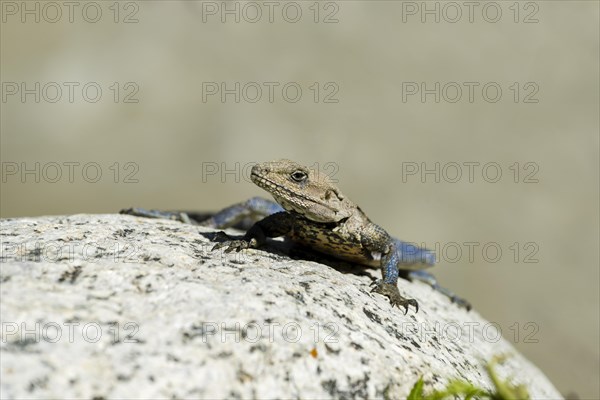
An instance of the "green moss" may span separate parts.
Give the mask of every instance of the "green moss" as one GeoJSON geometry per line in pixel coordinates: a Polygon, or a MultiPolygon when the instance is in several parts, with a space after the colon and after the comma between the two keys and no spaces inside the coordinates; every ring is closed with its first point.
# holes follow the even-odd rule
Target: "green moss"
{"type": "Polygon", "coordinates": [[[459,398],[467,400],[476,398],[479,399],[504,400],[527,400],[530,398],[527,389],[521,385],[514,385],[507,381],[503,381],[498,378],[495,370],[495,366],[503,362],[506,358],[505,356],[496,356],[491,361],[486,364],[486,370],[494,385],[494,390],[490,391],[476,386],[464,380],[451,380],[444,389],[440,391],[436,390],[426,394],[424,390],[424,383],[422,377],[415,383],[407,399],[410,400],[439,400],[451,398],[459,398]]]}

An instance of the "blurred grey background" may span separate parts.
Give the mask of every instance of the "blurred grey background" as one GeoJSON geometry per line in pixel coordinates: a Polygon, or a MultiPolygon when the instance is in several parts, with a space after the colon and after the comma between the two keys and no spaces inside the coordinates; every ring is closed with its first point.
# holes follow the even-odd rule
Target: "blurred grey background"
{"type": "Polygon", "coordinates": [[[3,218],[78,213],[112,213],[129,206],[163,209],[215,210],[254,195],[267,195],[244,178],[244,168],[254,162],[286,158],[327,169],[345,193],[394,236],[440,249],[441,260],[434,271],[443,283],[465,297],[552,380],[563,394],[575,392],[582,398],[599,398],[599,56],[599,2],[592,1],[480,2],[464,3],[379,1],[221,2],[172,1],[47,3],[2,1],[1,52],[1,140],[2,182],[0,214],[3,218]],[[467,252],[475,241],[472,260],[467,252]]]}

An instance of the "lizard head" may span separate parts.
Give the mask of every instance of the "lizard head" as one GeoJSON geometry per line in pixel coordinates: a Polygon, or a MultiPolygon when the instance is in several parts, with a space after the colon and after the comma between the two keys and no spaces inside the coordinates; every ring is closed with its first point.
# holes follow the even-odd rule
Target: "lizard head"
{"type": "Polygon", "coordinates": [[[352,204],[329,179],[327,175],[316,170],[311,169],[289,160],[280,160],[256,164],[251,171],[251,179],[258,186],[269,192],[280,205],[287,211],[297,213],[310,220],[317,222],[337,222],[352,215],[352,204]]]}

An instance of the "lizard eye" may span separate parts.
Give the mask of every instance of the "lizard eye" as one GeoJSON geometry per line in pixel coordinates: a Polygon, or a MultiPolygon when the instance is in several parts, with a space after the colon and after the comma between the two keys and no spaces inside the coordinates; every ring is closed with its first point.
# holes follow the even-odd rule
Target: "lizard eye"
{"type": "Polygon", "coordinates": [[[290,176],[292,179],[293,180],[297,182],[302,182],[306,180],[307,179],[307,175],[304,171],[298,170],[296,171],[294,171],[290,176]]]}

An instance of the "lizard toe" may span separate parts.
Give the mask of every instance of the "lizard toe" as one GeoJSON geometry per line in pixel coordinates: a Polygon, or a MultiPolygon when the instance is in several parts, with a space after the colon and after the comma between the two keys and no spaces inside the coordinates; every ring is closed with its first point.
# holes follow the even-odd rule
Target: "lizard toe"
{"type": "Polygon", "coordinates": [[[451,301],[456,304],[460,307],[464,308],[468,311],[470,311],[472,307],[472,305],[468,301],[457,296],[453,296],[452,298],[451,296],[451,301]]]}
{"type": "Polygon", "coordinates": [[[227,246],[230,241],[230,237],[222,231],[217,231],[212,239],[213,242],[216,241],[218,242],[212,247],[211,251],[214,251],[222,248],[226,246],[227,246]]]}
{"type": "Polygon", "coordinates": [[[372,281],[369,286],[372,287],[371,292],[375,292],[377,289],[383,282],[381,279],[377,279],[373,281],[372,281]]]}
{"type": "Polygon", "coordinates": [[[398,306],[398,308],[403,308],[404,310],[404,316],[408,313],[410,305],[411,306],[415,307],[415,312],[418,312],[419,308],[418,303],[415,299],[407,299],[403,298],[400,300],[397,299],[392,302],[392,300],[389,301],[395,306],[398,306]]]}
{"type": "Polygon", "coordinates": [[[212,247],[211,251],[213,251],[223,248],[226,244],[225,242],[221,242],[216,244],[212,247]]]}
{"type": "Polygon", "coordinates": [[[415,299],[408,299],[401,296],[397,287],[395,284],[387,283],[381,281],[377,281],[375,287],[370,291],[377,293],[387,296],[392,306],[396,306],[400,308],[404,308],[404,314],[407,315],[409,308],[409,306],[413,306],[417,313],[419,308],[418,303],[415,299]]]}
{"type": "Polygon", "coordinates": [[[229,253],[234,252],[232,251],[238,252],[249,247],[249,245],[247,241],[239,240],[233,240],[228,243],[228,246],[224,253],[229,253]]]}

